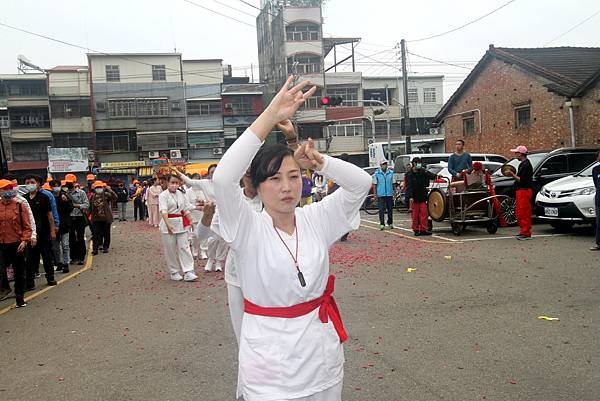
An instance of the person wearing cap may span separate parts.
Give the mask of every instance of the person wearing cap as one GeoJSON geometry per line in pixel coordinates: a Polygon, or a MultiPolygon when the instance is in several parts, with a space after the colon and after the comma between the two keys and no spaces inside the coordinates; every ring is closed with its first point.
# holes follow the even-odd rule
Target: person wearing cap
{"type": "Polygon", "coordinates": [[[513,177],[515,181],[516,211],[516,216],[520,231],[516,238],[519,240],[527,240],[531,239],[532,234],[531,230],[532,226],[532,200],[533,192],[532,188],[533,180],[533,167],[527,156],[529,151],[526,146],[520,145],[515,148],[510,150],[520,162],[518,169],[516,173],[511,170],[507,171],[507,175],[513,177]]]}
{"type": "Polygon", "coordinates": [[[109,251],[111,237],[110,234],[113,217],[111,206],[111,202],[115,200],[117,196],[107,184],[99,180],[91,184],[94,192],[90,200],[90,207],[91,221],[93,228],[93,255],[97,255],[101,245],[103,253],[108,253],[109,251]]]}
{"type": "Polygon", "coordinates": [[[384,220],[385,213],[387,208],[387,223],[390,229],[393,229],[393,172],[388,167],[388,162],[386,159],[382,159],[379,164],[380,166],[372,176],[372,179],[374,198],[378,203],[380,226],[380,230],[384,230],[385,227],[384,220]]]}
{"type": "Polygon", "coordinates": [[[95,175],[91,173],[90,173],[86,175],[87,187],[87,191],[85,192],[92,192],[92,185],[96,179],[95,175]]]}
{"type": "Polygon", "coordinates": [[[66,192],[61,189],[61,182],[57,180],[52,180],[49,184],[56,201],[60,220],[61,222],[56,238],[52,243],[52,249],[57,272],[61,270],[64,274],[69,272],[70,253],[69,234],[71,226],[71,213],[73,210],[73,202],[66,192]]]}
{"type": "MultiPolygon", "coordinates": [[[[12,182],[2,178],[0,181],[0,269],[5,276],[7,266],[12,265],[14,273],[16,306],[21,307],[26,306],[24,298],[26,284],[25,261],[24,255],[27,245],[31,242],[32,236],[32,228],[29,216],[22,204],[16,200],[17,193],[12,182]]],[[[0,294],[6,296],[6,290],[2,289],[0,294]]]]}
{"type": "Polygon", "coordinates": [[[57,237],[57,232],[50,202],[46,196],[41,191],[41,186],[43,181],[42,177],[30,174],[25,177],[25,184],[28,191],[26,198],[32,210],[33,215],[36,222],[37,236],[37,242],[34,246],[32,243],[27,257],[26,266],[26,288],[31,289],[35,288],[35,277],[38,275],[41,256],[46,278],[48,286],[53,286],[57,284],[54,278],[54,273],[52,249],[52,241],[57,237]]]}
{"type": "Polygon", "coordinates": [[[145,216],[143,201],[143,189],[138,180],[134,180],[133,183],[134,187],[132,192],[131,199],[133,200],[134,208],[134,220],[137,221],[139,216],[140,221],[144,220],[144,214],[145,216]]]}
{"type": "Polygon", "coordinates": [[[83,265],[86,253],[85,238],[85,229],[88,224],[86,215],[89,208],[89,201],[85,192],[79,188],[75,188],[76,178],[72,173],[65,176],[65,181],[68,193],[73,201],[73,210],[71,213],[71,227],[69,235],[70,250],[71,262],[79,265],[83,265]]]}
{"type": "Polygon", "coordinates": [[[413,200],[412,207],[412,229],[415,236],[429,236],[433,234],[429,230],[428,218],[427,199],[429,191],[430,181],[438,178],[435,174],[427,170],[419,157],[415,157],[412,161],[413,166],[412,171],[409,177],[410,182],[411,194],[413,200]]]}

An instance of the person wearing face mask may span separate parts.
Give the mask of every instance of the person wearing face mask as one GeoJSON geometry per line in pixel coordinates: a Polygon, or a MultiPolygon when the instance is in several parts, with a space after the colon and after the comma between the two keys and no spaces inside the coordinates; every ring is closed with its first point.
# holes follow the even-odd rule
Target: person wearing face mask
{"type": "Polygon", "coordinates": [[[78,188],[75,188],[76,178],[71,174],[65,175],[65,183],[68,193],[73,201],[73,205],[74,209],[71,213],[71,229],[69,234],[71,261],[79,265],[83,265],[84,263],[86,253],[85,236],[85,229],[88,224],[86,216],[89,206],[89,201],[86,193],[82,190],[78,188]]]}
{"type": "Polygon", "coordinates": [[[425,167],[422,163],[420,158],[417,157],[413,159],[413,167],[412,172],[409,177],[412,196],[413,201],[412,206],[412,229],[415,236],[428,236],[432,235],[428,228],[428,214],[427,203],[428,189],[430,185],[430,181],[435,179],[438,177],[431,172],[425,169],[425,167]]]}
{"type": "MultiPolygon", "coordinates": [[[[7,173],[3,178],[9,181],[13,184],[14,191],[16,195],[14,198],[16,202],[20,204],[24,211],[28,214],[32,232],[31,235],[31,243],[34,244],[37,242],[37,236],[35,222],[31,209],[28,202],[24,197],[20,195],[17,189],[18,185],[17,179],[15,175],[11,173],[7,173]]],[[[0,269],[0,300],[6,299],[10,295],[11,291],[10,285],[7,274],[6,269],[0,269]]]]}
{"type": "Polygon", "coordinates": [[[387,208],[387,223],[390,229],[394,229],[393,222],[393,172],[388,167],[388,161],[384,159],[380,161],[380,168],[378,168],[372,176],[372,179],[374,198],[378,203],[380,226],[380,230],[384,230],[385,227],[384,222],[385,213],[387,208]]]}
{"type": "Polygon", "coordinates": [[[41,256],[48,286],[53,286],[57,284],[54,278],[54,274],[52,248],[52,241],[56,239],[57,232],[50,202],[46,196],[40,192],[42,181],[41,177],[33,175],[27,175],[25,178],[25,184],[28,191],[26,198],[32,210],[33,215],[36,222],[37,236],[37,243],[31,246],[27,255],[26,282],[27,289],[31,289],[35,288],[35,281],[36,271],[39,270],[40,256],[41,256]]]}
{"type": "Polygon", "coordinates": [[[52,242],[52,248],[54,256],[54,260],[57,266],[56,271],[62,271],[64,274],[69,272],[70,253],[69,238],[69,234],[71,226],[71,213],[73,210],[73,202],[69,195],[61,189],[61,183],[57,180],[51,180],[49,185],[56,201],[59,217],[61,222],[56,239],[52,242]]]}
{"type": "Polygon", "coordinates": [[[171,280],[178,281],[194,281],[198,278],[194,271],[194,261],[189,242],[189,230],[191,225],[189,211],[195,209],[188,201],[186,197],[179,189],[182,183],[180,179],[176,176],[167,176],[168,189],[159,195],[159,208],[162,218],[159,225],[165,258],[169,271],[171,280]]]}
{"type": "Polygon", "coordinates": [[[108,185],[101,181],[95,181],[91,188],[95,191],[90,200],[90,205],[91,223],[93,227],[93,255],[97,255],[101,245],[103,253],[108,253],[111,239],[111,225],[113,221],[113,216],[111,206],[111,202],[115,200],[117,196],[108,185]]]}
{"type": "Polygon", "coordinates": [[[0,181],[0,271],[5,275],[7,266],[12,265],[14,273],[16,306],[23,307],[27,305],[24,299],[26,282],[25,271],[25,261],[24,256],[25,250],[32,237],[32,228],[30,218],[22,203],[18,202],[16,198],[17,191],[14,188],[14,184],[10,181],[2,178],[0,181]]]}
{"type": "Polygon", "coordinates": [[[119,213],[119,221],[127,221],[126,218],[127,204],[129,200],[129,194],[127,188],[125,188],[124,182],[119,180],[117,188],[115,190],[117,197],[117,201],[119,213]]]}

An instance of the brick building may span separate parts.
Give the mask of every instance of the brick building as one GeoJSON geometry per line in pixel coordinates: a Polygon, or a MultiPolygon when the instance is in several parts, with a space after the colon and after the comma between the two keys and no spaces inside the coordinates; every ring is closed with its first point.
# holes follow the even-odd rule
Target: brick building
{"type": "Polygon", "coordinates": [[[521,143],[532,149],[550,149],[573,146],[585,146],[600,147],[600,48],[587,48],[567,47],[522,49],[512,48],[496,48],[491,44],[489,49],[462,84],[446,103],[435,118],[445,136],[447,151],[452,151],[456,140],[460,138],[465,139],[469,151],[504,154],[508,155],[511,148],[521,143]]]}

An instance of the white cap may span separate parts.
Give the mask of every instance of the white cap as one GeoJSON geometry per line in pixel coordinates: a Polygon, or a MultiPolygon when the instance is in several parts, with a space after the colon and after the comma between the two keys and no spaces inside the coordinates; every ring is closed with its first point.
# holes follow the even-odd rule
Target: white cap
{"type": "Polygon", "coordinates": [[[384,164],[388,164],[388,161],[385,159],[381,159],[379,163],[380,166],[384,164]]]}

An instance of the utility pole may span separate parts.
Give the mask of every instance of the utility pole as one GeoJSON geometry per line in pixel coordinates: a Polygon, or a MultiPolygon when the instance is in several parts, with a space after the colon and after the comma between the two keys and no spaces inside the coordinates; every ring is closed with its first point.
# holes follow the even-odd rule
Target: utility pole
{"type": "Polygon", "coordinates": [[[406,46],[405,41],[403,38],[401,41],[401,57],[402,67],[403,89],[404,108],[403,125],[405,137],[406,151],[407,155],[408,154],[412,153],[412,148],[410,132],[409,108],[408,93],[408,76],[406,66],[406,46]]]}

